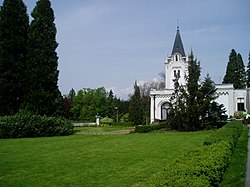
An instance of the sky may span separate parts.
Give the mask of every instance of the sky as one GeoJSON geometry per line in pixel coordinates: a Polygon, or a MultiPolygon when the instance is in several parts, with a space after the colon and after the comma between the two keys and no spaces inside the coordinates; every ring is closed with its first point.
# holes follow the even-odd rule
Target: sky
{"type": "MultiPolygon", "coordinates": [[[[171,54],[177,28],[177,20],[179,20],[180,33],[186,54],[193,50],[195,57],[201,62],[202,73],[201,80],[208,72],[216,84],[221,82],[225,74],[228,58],[232,48],[242,55],[245,65],[247,65],[250,48],[250,0],[211,0],[207,1],[195,0],[86,0],[51,0],[52,6],[55,16],[55,22],[57,29],[57,41],[59,44],[57,51],[59,57],[58,68],[60,72],[59,77],[59,88],[62,94],[68,94],[72,87],[76,92],[83,88],[96,88],[104,86],[108,92],[111,88],[115,95],[123,99],[127,99],[129,94],[133,92],[133,85],[136,79],[139,83],[159,79],[159,73],[164,70],[164,60],[166,56],[171,54]]],[[[27,6],[29,15],[36,3],[36,0],[23,0],[27,6]]],[[[0,0],[1,4],[4,0],[0,0]]]]}

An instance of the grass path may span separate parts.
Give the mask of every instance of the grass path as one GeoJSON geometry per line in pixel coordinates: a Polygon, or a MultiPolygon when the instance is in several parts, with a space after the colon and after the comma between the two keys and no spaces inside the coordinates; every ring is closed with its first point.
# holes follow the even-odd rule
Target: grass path
{"type": "Polygon", "coordinates": [[[203,132],[183,133],[160,133],[138,134],[112,135],[76,135],[61,137],[39,138],[9,139],[0,140],[0,186],[26,186],[96,186],[100,187],[105,186],[130,186],[143,181],[164,168],[173,162],[186,151],[200,144],[212,132],[204,131],[203,132]]]}

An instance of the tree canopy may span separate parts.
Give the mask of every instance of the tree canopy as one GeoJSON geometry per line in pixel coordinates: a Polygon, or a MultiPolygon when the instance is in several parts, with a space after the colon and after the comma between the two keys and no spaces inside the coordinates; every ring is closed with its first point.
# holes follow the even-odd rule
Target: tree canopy
{"type": "Polygon", "coordinates": [[[226,73],[223,80],[223,83],[229,83],[233,84],[234,88],[236,89],[240,89],[245,88],[246,77],[245,74],[245,68],[241,55],[238,53],[233,49],[232,48],[230,55],[229,54],[229,59],[226,70],[226,73]]]}
{"type": "Polygon", "coordinates": [[[96,89],[87,88],[79,90],[77,94],[76,95],[72,94],[68,96],[70,100],[71,104],[71,107],[70,112],[72,113],[72,117],[71,119],[89,122],[91,121],[95,121],[95,117],[97,114],[102,117],[106,117],[111,118],[115,120],[117,116],[116,116],[118,111],[119,116],[119,118],[127,113],[128,113],[128,103],[113,96],[113,91],[110,90],[108,93],[104,87],[100,87],[96,89]]]}
{"type": "Polygon", "coordinates": [[[143,122],[143,110],[142,99],[140,89],[136,82],[135,81],[134,88],[134,94],[132,95],[130,99],[129,110],[129,117],[130,121],[134,123],[136,125],[141,125],[143,122]]]}
{"type": "Polygon", "coordinates": [[[60,112],[60,108],[62,105],[62,97],[57,85],[59,72],[57,69],[58,67],[58,59],[56,51],[58,44],[56,41],[56,27],[54,21],[54,13],[49,0],[38,0],[36,5],[31,14],[33,18],[31,22],[28,34],[28,51],[27,60],[28,68],[26,72],[28,76],[27,83],[27,88],[28,92],[25,99],[25,109],[37,114],[46,115],[54,115],[60,112]]]}
{"type": "Polygon", "coordinates": [[[171,128],[182,131],[195,131],[203,129],[210,123],[216,123],[221,121],[223,117],[225,110],[223,109],[223,105],[219,105],[215,100],[217,97],[215,84],[212,80],[208,74],[204,81],[200,85],[199,82],[200,73],[201,71],[200,64],[194,57],[192,52],[189,60],[188,75],[186,78],[187,82],[187,86],[180,85],[178,81],[179,77],[176,77],[174,81],[174,91],[170,100],[172,104],[172,109],[170,110],[168,122],[171,128]]]}
{"type": "Polygon", "coordinates": [[[17,112],[19,108],[23,101],[26,90],[24,85],[26,78],[23,70],[27,68],[26,64],[27,42],[27,33],[29,26],[29,19],[26,7],[22,0],[4,0],[3,4],[0,8],[0,88],[0,115],[11,115],[17,112]]]}
{"type": "Polygon", "coordinates": [[[247,79],[247,87],[250,88],[250,51],[249,53],[248,62],[246,75],[247,77],[246,81],[247,79]]]}

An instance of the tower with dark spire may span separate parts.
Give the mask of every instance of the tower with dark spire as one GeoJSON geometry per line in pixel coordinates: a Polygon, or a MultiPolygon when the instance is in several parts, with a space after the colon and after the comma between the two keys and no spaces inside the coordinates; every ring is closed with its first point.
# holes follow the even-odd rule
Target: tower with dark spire
{"type": "Polygon", "coordinates": [[[186,82],[185,75],[189,74],[188,73],[188,55],[185,54],[185,52],[182,41],[181,37],[180,32],[179,26],[177,26],[177,30],[176,34],[172,51],[171,56],[167,56],[166,58],[165,65],[166,85],[165,86],[166,89],[174,89],[174,81],[173,81],[176,77],[180,80],[178,80],[179,84],[186,85],[186,82]]]}
{"type": "Polygon", "coordinates": [[[172,55],[177,54],[175,53],[179,53],[183,58],[185,55],[185,53],[181,38],[179,28],[179,26],[177,26],[177,31],[173,47],[172,51],[172,55]]]}

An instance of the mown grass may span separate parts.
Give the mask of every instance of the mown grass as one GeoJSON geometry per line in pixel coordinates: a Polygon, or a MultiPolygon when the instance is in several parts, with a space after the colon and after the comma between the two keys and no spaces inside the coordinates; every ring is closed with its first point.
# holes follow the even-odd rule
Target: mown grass
{"type": "Polygon", "coordinates": [[[120,135],[76,135],[61,137],[35,138],[11,139],[4,139],[0,140],[0,186],[26,186],[96,186],[100,187],[105,186],[132,186],[143,181],[172,163],[187,151],[196,146],[200,145],[203,141],[212,131],[203,131],[201,132],[177,133],[173,132],[167,133],[132,134],[120,135]]]}
{"type": "Polygon", "coordinates": [[[123,130],[131,129],[131,127],[114,126],[113,126],[109,126],[111,127],[74,127],[74,131],[77,132],[98,132],[96,133],[101,132],[109,132],[123,130]]]}
{"type": "Polygon", "coordinates": [[[248,128],[244,128],[241,136],[238,141],[237,145],[231,158],[229,167],[224,175],[222,183],[221,182],[220,187],[244,187],[245,185],[246,167],[248,151],[247,144],[248,146],[248,128]]]}

